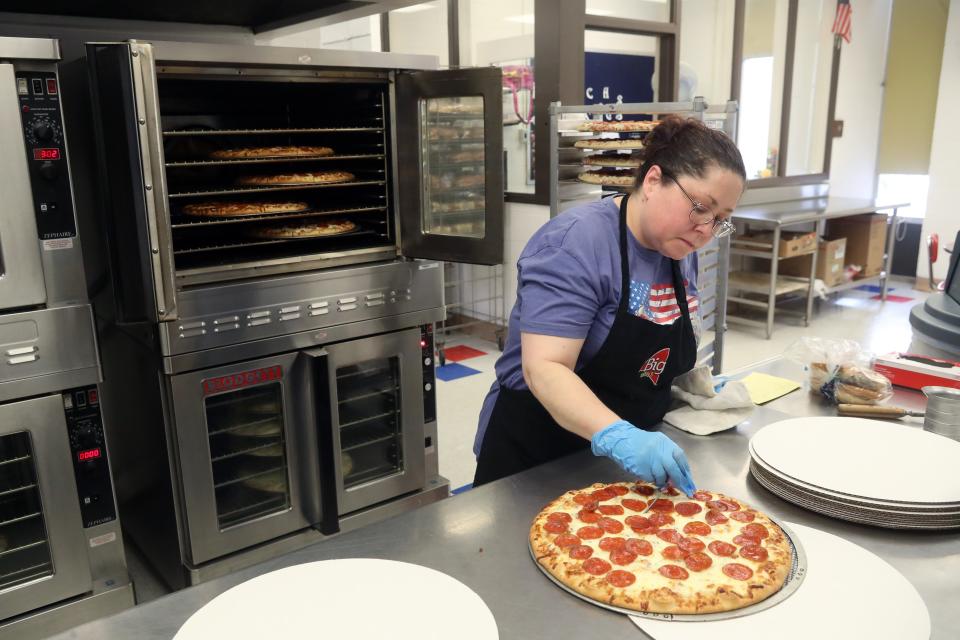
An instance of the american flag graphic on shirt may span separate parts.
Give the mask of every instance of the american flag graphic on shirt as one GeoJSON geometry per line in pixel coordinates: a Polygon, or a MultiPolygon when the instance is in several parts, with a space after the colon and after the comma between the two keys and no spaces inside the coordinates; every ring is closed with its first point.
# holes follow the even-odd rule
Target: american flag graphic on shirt
{"type": "MultiPolygon", "coordinates": [[[[630,296],[628,304],[628,311],[632,314],[659,324],[671,324],[682,315],[680,308],[677,303],[673,286],[671,282],[652,284],[645,282],[630,281],[630,296]]],[[[696,317],[699,306],[699,297],[687,293],[687,303],[689,312],[692,317],[696,317]]],[[[683,286],[688,287],[686,279],[683,286]]]]}

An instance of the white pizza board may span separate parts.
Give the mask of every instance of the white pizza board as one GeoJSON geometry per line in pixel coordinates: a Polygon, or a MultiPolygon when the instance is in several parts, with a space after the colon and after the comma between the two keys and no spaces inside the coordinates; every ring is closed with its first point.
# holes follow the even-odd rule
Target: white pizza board
{"type": "Polygon", "coordinates": [[[232,588],[213,599],[187,620],[176,635],[174,640],[208,640],[212,638],[239,640],[330,638],[413,640],[497,640],[499,636],[493,615],[478,595],[459,581],[441,572],[414,564],[375,559],[341,559],[295,565],[259,576],[232,588]]]}
{"type": "Polygon", "coordinates": [[[638,617],[630,618],[641,629],[656,640],[743,640],[753,638],[775,638],[779,640],[808,640],[812,638],[868,638],[872,640],[928,640],[931,631],[929,614],[925,604],[915,589],[902,574],[877,556],[859,546],[831,534],[798,524],[786,523],[798,538],[806,553],[808,570],[803,583],[795,593],[774,607],[748,616],[708,622],[664,621],[638,617]]]}
{"type": "Polygon", "coordinates": [[[808,484],[853,496],[909,503],[960,503],[960,474],[946,472],[960,467],[960,442],[905,425],[868,419],[843,417],[809,417],[785,420],[765,427],[751,438],[750,445],[758,457],[780,473],[808,484]]]}

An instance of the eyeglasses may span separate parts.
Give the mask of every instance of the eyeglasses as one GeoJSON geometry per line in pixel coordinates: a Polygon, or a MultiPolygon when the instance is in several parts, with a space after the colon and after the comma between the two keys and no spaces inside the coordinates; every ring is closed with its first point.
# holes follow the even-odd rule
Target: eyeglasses
{"type": "Polygon", "coordinates": [[[689,213],[690,220],[697,226],[708,224],[712,224],[712,233],[714,237],[721,238],[733,234],[736,230],[734,224],[728,220],[721,220],[716,217],[706,205],[690,196],[675,177],[661,167],[661,171],[662,175],[670,179],[690,202],[692,207],[689,213]]]}

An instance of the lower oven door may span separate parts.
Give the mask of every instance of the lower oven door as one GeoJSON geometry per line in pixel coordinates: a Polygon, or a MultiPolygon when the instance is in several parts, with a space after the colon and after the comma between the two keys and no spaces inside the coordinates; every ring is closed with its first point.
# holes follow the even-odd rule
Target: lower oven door
{"type": "Polygon", "coordinates": [[[62,395],[56,394],[29,400],[0,405],[0,620],[91,591],[92,584],[72,460],[68,440],[62,395]]]}
{"type": "MultiPolygon", "coordinates": [[[[328,362],[329,416],[332,426],[338,513],[343,515],[424,487],[425,475],[422,370],[419,328],[405,330],[331,345],[324,348],[328,362]]],[[[317,407],[318,417],[323,413],[323,407],[317,407]]]]}
{"type": "Polygon", "coordinates": [[[197,564],[309,527],[313,518],[309,516],[311,500],[302,486],[310,472],[310,459],[301,458],[311,449],[309,436],[298,420],[297,400],[293,393],[297,375],[293,367],[297,352],[174,376],[171,383],[182,498],[185,509],[191,561],[197,564]]]}

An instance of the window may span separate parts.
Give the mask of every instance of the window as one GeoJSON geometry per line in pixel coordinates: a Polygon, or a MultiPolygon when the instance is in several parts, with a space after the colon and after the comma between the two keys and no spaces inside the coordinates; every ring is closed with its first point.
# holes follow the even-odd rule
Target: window
{"type": "Polygon", "coordinates": [[[449,53],[447,4],[445,0],[435,0],[391,11],[388,18],[389,32],[389,51],[402,53],[433,55],[438,57],[440,66],[445,67],[449,65],[449,53]]]}

